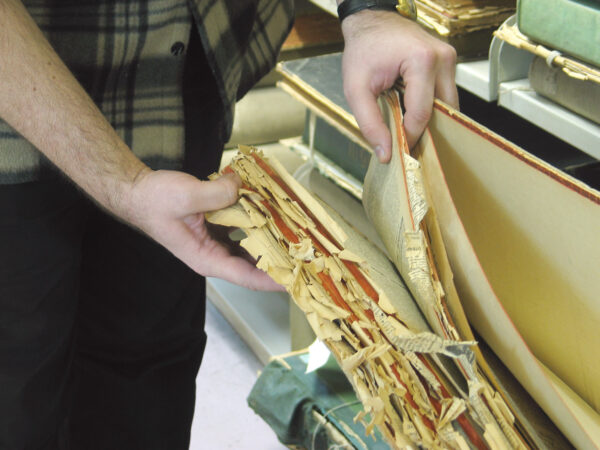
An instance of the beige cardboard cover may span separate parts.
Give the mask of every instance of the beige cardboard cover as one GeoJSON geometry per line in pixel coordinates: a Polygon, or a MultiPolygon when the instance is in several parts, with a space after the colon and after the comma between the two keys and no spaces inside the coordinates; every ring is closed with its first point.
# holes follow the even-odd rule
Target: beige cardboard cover
{"type": "Polygon", "coordinates": [[[430,125],[420,144],[419,151],[434,206],[437,212],[461,299],[470,322],[568,438],[579,448],[592,448],[600,445],[600,420],[598,415],[600,380],[600,304],[597,299],[600,288],[600,198],[599,194],[490,132],[464,116],[437,103],[430,125]]]}

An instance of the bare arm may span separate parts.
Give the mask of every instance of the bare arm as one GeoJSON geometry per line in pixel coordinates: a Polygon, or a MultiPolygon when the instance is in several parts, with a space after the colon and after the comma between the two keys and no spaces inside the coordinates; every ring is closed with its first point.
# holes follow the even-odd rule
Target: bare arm
{"type": "Polygon", "coordinates": [[[41,151],[69,177],[102,205],[117,216],[128,218],[131,212],[125,202],[126,193],[139,175],[148,169],[125,145],[49,44],[20,1],[16,0],[0,0],[0,62],[0,116],[41,151]]]}
{"type": "Polygon", "coordinates": [[[185,173],[172,171],[153,171],[142,163],[120,138],[50,45],[19,0],[0,0],[0,116],[34,145],[70,178],[101,205],[113,214],[145,232],[200,274],[219,277],[255,289],[279,289],[272,280],[245,260],[230,255],[223,246],[211,239],[204,225],[204,212],[222,208],[236,202],[240,179],[232,176],[221,177],[218,181],[201,181],[185,173]]]}

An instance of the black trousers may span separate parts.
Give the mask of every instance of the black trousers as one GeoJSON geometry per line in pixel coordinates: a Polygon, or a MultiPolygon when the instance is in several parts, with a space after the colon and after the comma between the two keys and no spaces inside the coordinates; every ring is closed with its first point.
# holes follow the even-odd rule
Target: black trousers
{"type": "MultiPolygon", "coordinates": [[[[0,186],[0,449],[91,449],[114,450],[183,449],[189,447],[189,433],[195,405],[195,379],[204,351],[205,287],[204,280],[150,239],[103,212],[67,181],[57,179],[17,185],[0,186]]],[[[214,82],[201,52],[197,37],[193,36],[189,46],[184,86],[186,123],[190,123],[186,136],[186,170],[201,177],[217,169],[223,144],[222,111],[214,82]]]]}

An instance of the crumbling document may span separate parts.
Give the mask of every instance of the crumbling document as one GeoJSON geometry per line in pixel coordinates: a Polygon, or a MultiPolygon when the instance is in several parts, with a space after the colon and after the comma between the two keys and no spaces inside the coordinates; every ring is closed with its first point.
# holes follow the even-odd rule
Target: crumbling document
{"type": "MultiPolygon", "coordinates": [[[[568,449],[569,443],[554,430],[545,413],[576,448],[600,448],[600,361],[597,350],[600,346],[598,294],[599,290],[600,244],[600,194],[499,136],[457,111],[436,100],[429,126],[411,155],[419,161],[427,189],[428,210],[423,220],[428,226],[432,253],[436,258],[439,279],[444,289],[445,304],[462,339],[471,341],[470,326],[478,333],[533,399],[509,389],[510,384],[496,365],[490,371],[477,348],[473,347],[480,370],[504,397],[532,447],[568,449]],[[439,228],[452,271],[444,271],[444,258],[438,258],[435,221],[439,228]],[[528,410],[535,402],[543,411],[528,410]],[[468,320],[460,314],[464,307],[468,320]],[[460,300],[452,288],[455,283],[460,300]]],[[[339,73],[339,57],[334,55],[284,65],[281,69],[287,85],[294,89],[295,96],[316,114],[325,116],[327,111],[341,109],[338,103],[342,92],[329,93],[330,88],[311,76],[316,72],[334,77],[339,73]]],[[[330,124],[348,135],[360,132],[346,117],[341,122],[333,116],[327,116],[330,124]]]]}
{"type": "MultiPolygon", "coordinates": [[[[393,448],[421,446],[427,448],[525,448],[526,444],[515,427],[513,416],[503,400],[480,373],[473,348],[475,341],[462,339],[447,308],[446,298],[454,295],[447,278],[443,284],[435,264],[441,250],[431,238],[440,235],[428,218],[427,195],[420,181],[417,161],[402,158],[401,163],[409,166],[405,192],[396,198],[407,200],[396,209],[395,225],[400,225],[388,250],[405,281],[399,276],[393,264],[376,248],[315,199],[274,160],[269,160],[257,150],[242,148],[226,170],[236,172],[244,180],[238,203],[229,208],[208,215],[207,220],[217,224],[240,227],[248,236],[240,244],[258,261],[256,265],[284,286],[305,314],[317,336],[329,347],[352,384],[365,410],[355,418],[364,422],[368,433],[376,426],[393,448]]],[[[389,113],[397,106],[397,97],[389,97],[385,105],[389,113]]],[[[397,148],[396,158],[403,156],[397,148]]]]}

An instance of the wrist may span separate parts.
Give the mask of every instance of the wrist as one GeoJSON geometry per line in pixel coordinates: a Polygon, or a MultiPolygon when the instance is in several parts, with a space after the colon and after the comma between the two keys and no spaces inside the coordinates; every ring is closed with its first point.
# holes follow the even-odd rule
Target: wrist
{"type": "Polygon", "coordinates": [[[339,21],[342,23],[349,17],[360,12],[366,10],[377,11],[386,11],[398,14],[413,21],[417,19],[417,9],[414,0],[342,0],[344,1],[337,0],[337,9],[339,21]]]}
{"type": "Polygon", "coordinates": [[[144,221],[144,211],[147,198],[145,186],[147,183],[147,177],[154,171],[139,160],[139,164],[133,166],[128,170],[126,176],[116,185],[114,201],[115,200],[113,213],[127,222],[139,228],[144,221]]]}
{"type": "Polygon", "coordinates": [[[341,24],[342,32],[346,43],[353,38],[358,37],[371,30],[375,30],[382,29],[383,24],[388,23],[396,27],[400,24],[409,24],[413,22],[392,11],[376,10],[365,9],[345,18],[341,24]]]}

